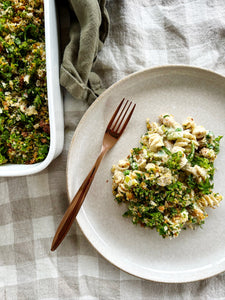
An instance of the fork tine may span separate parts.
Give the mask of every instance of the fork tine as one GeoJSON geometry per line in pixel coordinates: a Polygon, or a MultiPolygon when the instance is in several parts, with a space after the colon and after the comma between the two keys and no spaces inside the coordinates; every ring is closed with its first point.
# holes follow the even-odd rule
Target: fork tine
{"type": "Polygon", "coordinates": [[[115,128],[120,118],[124,111],[126,106],[127,106],[128,102],[128,100],[127,100],[120,113],[118,111],[117,115],[118,114],[117,120],[115,115],[115,119],[116,119],[114,123],[113,125],[112,123],[113,127],[111,128],[112,132],[115,128]]]}
{"type": "Polygon", "coordinates": [[[124,97],[122,100],[115,111],[107,127],[107,130],[109,130],[117,114],[123,103],[125,99],[124,97]]]}
{"type": "Polygon", "coordinates": [[[120,136],[122,134],[126,127],[131,117],[136,106],[136,104],[134,104],[134,105],[125,122],[123,126],[119,132],[118,133],[120,136]]]}
{"type": "MultiPolygon", "coordinates": [[[[124,113],[123,115],[123,111],[124,111],[126,104],[123,109],[118,117],[118,118],[115,124],[112,129],[112,130],[117,131],[118,131],[128,111],[132,103],[133,102],[130,102],[125,112],[124,113]],[[117,124],[119,120],[121,117],[122,115],[122,118],[119,123],[117,126],[117,124]]],[[[128,101],[128,99],[126,103],[127,105],[128,101]]]]}

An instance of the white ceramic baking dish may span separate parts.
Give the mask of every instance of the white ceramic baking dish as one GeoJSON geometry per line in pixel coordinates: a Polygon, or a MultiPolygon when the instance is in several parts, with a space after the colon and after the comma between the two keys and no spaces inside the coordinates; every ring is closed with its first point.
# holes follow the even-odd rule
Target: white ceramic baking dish
{"type": "Polygon", "coordinates": [[[61,153],[63,147],[64,139],[64,131],[63,108],[63,99],[60,87],[59,80],[59,46],[58,39],[57,20],[57,16],[56,5],[54,0],[45,0],[44,3],[45,27],[46,58],[47,80],[48,98],[48,102],[50,126],[50,145],[49,152],[47,156],[44,161],[30,165],[14,164],[7,164],[0,166],[0,177],[16,176],[20,176],[29,175],[39,172],[46,168],[51,162],[54,159],[61,153]]]}

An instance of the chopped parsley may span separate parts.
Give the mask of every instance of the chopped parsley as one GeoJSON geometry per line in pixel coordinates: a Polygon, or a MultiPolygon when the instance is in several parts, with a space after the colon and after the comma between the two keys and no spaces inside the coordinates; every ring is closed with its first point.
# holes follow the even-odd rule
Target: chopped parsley
{"type": "Polygon", "coordinates": [[[195,152],[195,146],[193,140],[191,143],[191,151],[189,155],[187,157],[188,160],[191,161],[193,160],[195,152]]]}
{"type": "Polygon", "coordinates": [[[166,164],[169,169],[175,169],[179,170],[180,168],[180,163],[182,155],[182,152],[178,151],[179,152],[176,152],[172,154],[171,155],[167,162],[167,164],[166,164]]]}
{"type": "Polygon", "coordinates": [[[212,142],[207,145],[207,147],[214,150],[217,155],[219,152],[220,140],[221,140],[223,136],[219,136],[215,138],[212,142]]]}

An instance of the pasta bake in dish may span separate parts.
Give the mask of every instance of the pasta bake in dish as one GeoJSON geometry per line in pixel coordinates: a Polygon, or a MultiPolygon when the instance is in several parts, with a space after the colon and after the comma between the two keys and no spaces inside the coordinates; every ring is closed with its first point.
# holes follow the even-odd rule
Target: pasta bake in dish
{"type": "Polygon", "coordinates": [[[0,165],[7,163],[20,164],[31,164],[42,161],[45,159],[49,151],[50,139],[49,114],[48,109],[46,73],[45,35],[44,24],[44,4],[43,0],[32,1],[16,0],[8,0],[0,2],[0,135],[0,165]]]}

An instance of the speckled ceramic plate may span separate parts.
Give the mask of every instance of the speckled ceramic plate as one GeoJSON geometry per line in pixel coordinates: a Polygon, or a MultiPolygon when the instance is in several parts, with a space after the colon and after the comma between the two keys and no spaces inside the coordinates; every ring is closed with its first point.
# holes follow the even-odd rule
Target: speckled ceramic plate
{"type": "MultiPolygon", "coordinates": [[[[211,130],[217,135],[225,135],[225,78],[208,70],[185,66],[168,66],[150,69],[133,74],[116,83],[103,93],[86,112],[75,132],[68,155],[67,173],[68,193],[70,201],[94,163],[100,150],[104,132],[112,113],[124,96],[138,104],[123,136],[105,157],[97,173],[94,181],[82,207],[77,217],[78,222],[83,232],[92,245],[110,262],[126,272],[145,279],[163,282],[187,282],[203,279],[225,271],[225,203],[215,210],[208,209],[209,216],[204,226],[194,231],[190,230],[183,231],[178,238],[171,240],[162,238],[155,230],[147,229],[133,225],[129,219],[121,217],[126,207],[116,203],[113,198],[111,188],[111,166],[129,154],[129,150],[139,144],[139,138],[146,130],[145,123],[146,117],[155,122],[159,114],[172,113],[179,122],[184,121],[187,116],[192,116],[198,124],[202,125],[211,130]]],[[[221,193],[225,196],[225,139],[221,139],[221,151],[215,163],[217,170],[215,176],[214,190],[221,193]]]]}

